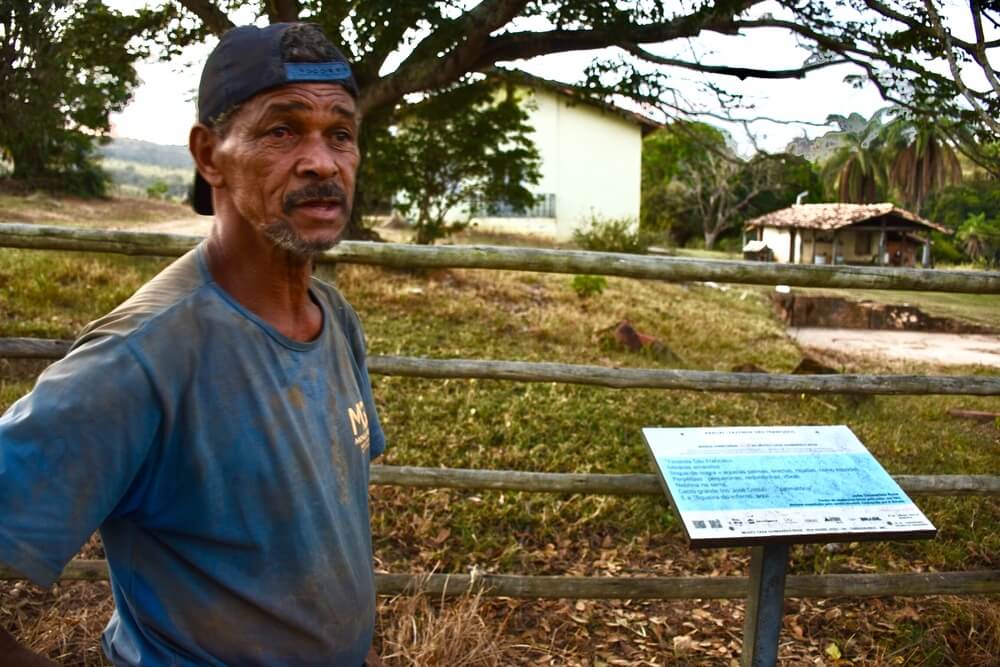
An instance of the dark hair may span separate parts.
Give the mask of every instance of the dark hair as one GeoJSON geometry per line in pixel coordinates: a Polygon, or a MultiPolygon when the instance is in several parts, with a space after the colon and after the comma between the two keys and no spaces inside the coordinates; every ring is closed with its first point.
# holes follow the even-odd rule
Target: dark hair
{"type": "MultiPolygon", "coordinates": [[[[284,62],[324,62],[342,58],[317,25],[308,23],[299,23],[290,26],[281,34],[280,45],[281,57],[284,62]]],[[[211,128],[218,136],[225,137],[231,128],[232,120],[241,108],[241,103],[227,109],[212,119],[211,128]]]]}

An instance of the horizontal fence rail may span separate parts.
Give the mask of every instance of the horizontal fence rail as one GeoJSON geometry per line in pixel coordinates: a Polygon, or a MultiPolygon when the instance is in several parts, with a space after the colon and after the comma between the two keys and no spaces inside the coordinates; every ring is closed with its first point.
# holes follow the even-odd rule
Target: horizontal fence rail
{"type": "MultiPolygon", "coordinates": [[[[522,471],[391,466],[375,464],[371,466],[371,483],[376,484],[431,488],[449,488],[471,490],[488,490],[633,496],[640,495],[665,496],[657,477],[653,474],[611,474],[526,472],[522,471]]],[[[916,495],[955,496],[1000,496],[1000,475],[893,475],[894,479],[904,491],[916,495]]]]}
{"type": "MultiPolygon", "coordinates": [[[[621,389],[632,388],[750,393],[786,393],[884,395],[1000,395],[1000,376],[844,375],[808,375],[627,368],[612,368],[588,365],[509,361],[416,358],[412,357],[372,356],[367,359],[368,370],[373,374],[432,379],[486,379],[527,382],[576,384],[621,389]]],[[[24,338],[0,338],[0,358],[58,359],[67,354],[70,341],[24,338]]]]}
{"type": "MultiPolygon", "coordinates": [[[[745,598],[748,593],[748,578],[733,576],[657,577],[627,577],[533,576],[482,574],[399,574],[375,573],[376,591],[382,595],[415,594],[420,593],[441,596],[481,592],[487,596],[547,599],[706,599],[745,598]]],[[[859,597],[949,595],[1000,595],[1000,570],[928,573],[874,574],[795,575],[787,577],[785,597],[859,597]]],[[[60,581],[102,581],[108,579],[107,563],[102,560],[72,560],[60,576],[60,581]]],[[[0,580],[25,579],[11,569],[0,566],[0,580]]]]}
{"type": "MultiPolygon", "coordinates": [[[[931,291],[982,294],[1000,294],[1000,272],[950,271],[828,265],[801,265],[729,260],[697,259],[567,250],[489,246],[422,246],[402,244],[344,241],[317,260],[326,263],[356,263],[398,268],[469,268],[615,276],[676,282],[706,281],[768,285],[785,284],[790,286],[931,291]]],[[[140,256],[179,256],[200,242],[200,237],[139,232],[44,226],[16,223],[0,223],[0,247],[32,249],[104,252],[140,256]]]]}

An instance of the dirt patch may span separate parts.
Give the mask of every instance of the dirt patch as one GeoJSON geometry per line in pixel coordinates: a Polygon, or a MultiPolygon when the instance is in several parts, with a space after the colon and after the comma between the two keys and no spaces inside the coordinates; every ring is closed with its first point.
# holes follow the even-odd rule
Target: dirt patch
{"type": "Polygon", "coordinates": [[[853,301],[838,297],[775,293],[771,296],[776,313],[789,327],[802,328],[855,329],[929,332],[959,334],[997,334],[997,329],[952,318],[931,316],[919,308],[905,304],[883,304],[870,301],[853,301]]]}
{"type": "Polygon", "coordinates": [[[942,365],[980,365],[1000,368],[1000,336],[980,334],[961,334],[912,331],[806,327],[791,327],[787,332],[800,346],[840,355],[861,355],[942,365]]]}

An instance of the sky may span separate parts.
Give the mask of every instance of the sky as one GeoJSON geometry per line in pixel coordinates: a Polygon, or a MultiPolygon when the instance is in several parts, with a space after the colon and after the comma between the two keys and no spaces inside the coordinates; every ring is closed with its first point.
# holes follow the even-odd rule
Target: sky
{"type": "MultiPolygon", "coordinates": [[[[133,100],[124,111],[112,116],[113,135],[167,144],[186,144],[188,132],[195,116],[194,98],[202,63],[215,44],[214,40],[187,48],[180,57],[168,62],[141,62],[137,68],[142,83],[136,90],[133,100]]],[[[859,72],[856,68],[844,65],[810,72],[804,79],[775,80],[751,79],[742,82],[732,77],[717,77],[713,80],[742,95],[754,107],[741,113],[747,116],[762,116],[789,121],[824,122],[829,114],[846,115],[856,111],[866,117],[886,105],[871,83],[858,90],[843,81],[846,75],[859,72]]],[[[690,58],[695,55],[705,63],[783,69],[800,65],[808,55],[784,30],[757,30],[749,36],[726,36],[709,33],[692,40],[676,40],[655,51],[661,55],[690,58]]],[[[503,64],[546,78],[572,83],[581,79],[585,68],[600,52],[590,51],[553,55],[503,64]]],[[[750,126],[757,146],[766,151],[781,151],[793,138],[804,136],[814,137],[835,128],[799,124],[758,121],[750,126]]],[[[707,109],[718,109],[713,100],[698,93],[698,82],[706,76],[676,69],[677,86],[693,98],[700,99],[707,109]]],[[[750,154],[754,147],[742,125],[704,119],[729,131],[742,153],[750,154]]],[[[135,0],[111,0],[108,4],[126,12],[145,3],[135,0]]],[[[399,63],[401,56],[386,64],[389,71],[399,63]]],[[[252,15],[234,17],[237,22],[252,20],[252,15]]]]}

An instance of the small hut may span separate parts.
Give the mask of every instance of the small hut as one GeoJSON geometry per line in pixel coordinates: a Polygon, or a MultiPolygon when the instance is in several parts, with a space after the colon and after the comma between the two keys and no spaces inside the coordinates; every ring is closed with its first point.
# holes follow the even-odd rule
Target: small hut
{"type": "Polygon", "coordinates": [[[762,242],[773,251],[775,260],[786,263],[915,266],[918,262],[925,267],[930,267],[930,232],[935,231],[950,234],[951,230],[888,203],[872,204],[807,204],[795,205],[752,219],[745,224],[747,238],[762,242]]]}
{"type": "Polygon", "coordinates": [[[770,262],[774,261],[774,252],[768,247],[764,241],[758,240],[751,240],[745,244],[742,250],[744,259],[749,260],[770,262]]]}

